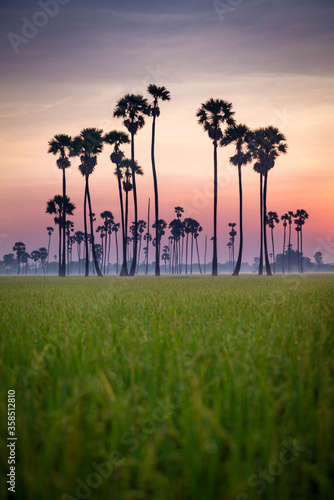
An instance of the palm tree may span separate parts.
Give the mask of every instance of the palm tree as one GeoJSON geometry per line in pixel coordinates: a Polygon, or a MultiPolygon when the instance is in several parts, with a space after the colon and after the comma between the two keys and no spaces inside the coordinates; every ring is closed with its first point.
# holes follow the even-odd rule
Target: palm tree
{"type": "Polygon", "coordinates": [[[234,249],[235,237],[237,234],[236,230],[234,229],[236,225],[236,223],[228,223],[228,225],[231,229],[230,233],[229,231],[230,240],[230,244],[231,244],[229,248],[231,248],[231,257],[233,258],[229,259],[232,261],[232,273],[234,274],[235,265],[234,267],[235,258],[234,249]]]}
{"type": "Polygon", "coordinates": [[[45,229],[47,229],[49,238],[48,239],[48,247],[47,254],[48,252],[47,269],[47,275],[49,272],[49,255],[50,251],[51,237],[54,230],[54,228],[50,226],[45,229]]]}
{"type": "Polygon", "coordinates": [[[169,253],[169,249],[168,245],[165,245],[163,248],[163,252],[161,258],[164,262],[165,272],[166,275],[167,273],[167,260],[168,262],[170,257],[169,253]]]}
{"type": "Polygon", "coordinates": [[[25,251],[23,251],[21,255],[21,262],[24,266],[25,264],[24,271],[26,275],[29,267],[28,260],[30,257],[29,253],[25,251]]]}
{"type": "Polygon", "coordinates": [[[24,243],[22,242],[16,242],[13,248],[13,251],[16,252],[16,256],[18,263],[18,269],[17,273],[19,276],[20,272],[20,266],[22,259],[23,254],[26,252],[26,247],[24,243]]]}
{"type": "Polygon", "coordinates": [[[3,256],[3,261],[6,269],[6,273],[8,274],[12,264],[14,260],[14,254],[10,253],[3,256]]]}
{"type": "Polygon", "coordinates": [[[37,264],[40,259],[41,255],[39,251],[40,250],[35,250],[31,252],[30,257],[35,263],[35,274],[37,274],[37,268],[38,268],[37,264]]]}
{"type": "Polygon", "coordinates": [[[129,136],[125,133],[114,130],[106,134],[103,139],[106,143],[114,146],[113,152],[111,153],[110,158],[112,163],[116,164],[116,174],[118,182],[118,186],[120,206],[121,213],[122,235],[122,239],[123,259],[122,266],[120,274],[122,276],[128,276],[126,258],[126,233],[125,226],[124,209],[122,193],[121,181],[121,177],[119,171],[120,163],[124,157],[124,153],[120,149],[121,144],[126,144],[130,142],[129,136]]]}
{"type": "Polygon", "coordinates": [[[294,215],[293,211],[288,211],[288,219],[289,229],[288,248],[288,271],[290,274],[291,270],[291,250],[292,246],[291,241],[291,235],[292,223],[292,219],[294,215]]]}
{"type": "MultiPolygon", "coordinates": [[[[116,255],[116,274],[118,274],[119,258],[118,244],[118,240],[117,235],[120,227],[120,223],[116,223],[114,221],[111,227],[111,231],[114,232],[115,236],[116,255]]],[[[109,265],[109,252],[108,254],[108,267],[109,265]]]]}
{"type": "MultiPolygon", "coordinates": [[[[106,274],[106,270],[107,250],[107,243],[108,245],[108,266],[109,268],[110,246],[110,239],[112,231],[112,226],[114,222],[114,217],[111,211],[106,210],[101,213],[100,216],[103,220],[104,222],[103,226],[104,230],[104,235],[105,239],[103,252],[104,262],[104,274],[106,274]],[[109,245],[108,242],[108,236],[109,238],[109,245]]],[[[101,238],[102,236],[102,230],[101,232],[101,238]]]]}
{"type": "Polygon", "coordinates": [[[257,161],[254,165],[254,170],[260,173],[260,191],[261,237],[261,248],[260,255],[259,274],[262,274],[263,259],[262,249],[262,243],[263,241],[265,261],[267,274],[269,276],[272,275],[269,261],[267,243],[266,223],[267,209],[266,211],[267,198],[267,188],[268,174],[269,170],[275,166],[275,162],[277,158],[281,153],[285,154],[287,151],[286,137],[275,127],[270,126],[255,130],[249,137],[249,150],[253,159],[257,161]],[[264,178],[263,189],[262,186],[262,181],[264,178]]]}
{"type": "Polygon", "coordinates": [[[155,229],[155,232],[157,236],[157,238],[155,238],[156,244],[157,249],[158,247],[158,259],[160,260],[161,239],[164,234],[165,234],[165,230],[167,226],[167,225],[166,221],[162,219],[158,219],[157,223],[155,222],[152,226],[153,229],[155,229]]]}
{"type": "Polygon", "coordinates": [[[284,266],[285,260],[285,256],[286,238],[286,230],[289,218],[289,214],[287,213],[286,213],[281,216],[281,220],[283,221],[284,234],[283,235],[283,242],[282,261],[282,272],[284,275],[285,271],[285,264],[284,266]]]}
{"type": "Polygon", "coordinates": [[[276,261],[275,253],[274,240],[274,236],[273,232],[275,227],[275,223],[278,224],[279,222],[279,218],[277,213],[273,211],[269,211],[266,218],[266,223],[269,227],[271,230],[272,251],[272,253],[273,273],[275,274],[275,259],[276,261]]]}
{"type": "Polygon", "coordinates": [[[71,242],[70,238],[71,236],[71,232],[74,232],[74,223],[71,221],[66,221],[65,226],[66,230],[67,246],[67,275],[71,274],[70,273],[70,265],[69,265],[71,249],[71,242]]]}
{"type": "Polygon", "coordinates": [[[74,138],[71,147],[70,156],[78,156],[80,159],[79,169],[85,180],[84,211],[84,227],[86,251],[86,261],[85,276],[89,276],[88,246],[87,213],[87,202],[88,202],[90,225],[90,231],[92,242],[92,250],[94,265],[98,276],[102,276],[97,260],[94,241],[93,218],[92,208],[89,187],[89,176],[92,174],[97,163],[97,155],[102,152],[103,147],[102,130],[94,128],[86,128],[81,131],[80,135],[74,138]]]}
{"type": "Polygon", "coordinates": [[[213,249],[212,272],[212,276],[217,276],[218,272],[217,247],[217,203],[218,197],[217,174],[217,151],[218,141],[222,140],[223,134],[221,128],[224,123],[232,127],[235,123],[233,117],[232,104],[220,99],[215,100],[211,98],[211,99],[204,103],[202,103],[196,114],[199,124],[203,125],[204,129],[213,141],[214,151],[214,200],[213,223],[214,236],[213,237],[213,249]]]}
{"type": "Polygon", "coordinates": [[[300,268],[300,272],[303,273],[303,257],[302,242],[303,244],[302,235],[302,228],[305,223],[305,221],[309,216],[307,212],[303,209],[298,209],[294,215],[295,219],[295,224],[297,225],[296,229],[297,233],[298,251],[298,257],[300,260],[300,264],[298,264],[300,268]]]}
{"type": "MultiPolygon", "coordinates": [[[[118,178],[119,182],[123,179],[122,186],[123,184],[123,190],[125,193],[125,203],[124,224],[125,236],[123,248],[123,261],[124,271],[123,275],[121,269],[121,276],[128,276],[127,265],[127,261],[126,252],[128,240],[128,224],[129,208],[128,210],[129,201],[128,199],[129,193],[133,188],[133,183],[131,182],[132,174],[132,161],[126,158],[124,158],[115,169],[114,173],[118,178]]],[[[143,176],[143,171],[141,166],[139,166],[137,160],[133,163],[135,164],[134,169],[136,175],[143,176]]],[[[121,193],[121,200],[123,199],[121,193]]],[[[138,244],[134,242],[134,245],[138,244]]],[[[138,227],[138,220],[137,225],[138,227]]]]}
{"type": "Polygon", "coordinates": [[[79,274],[81,274],[81,243],[83,242],[84,238],[84,233],[81,231],[76,231],[74,234],[75,241],[77,244],[78,262],[79,270],[79,274]]]}
{"type": "MultiPolygon", "coordinates": [[[[148,93],[154,98],[153,102],[150,107],[150,113],[153,118],[152,127],[151,155],[152,168],[154,186],[155,206],[155,225],[156,241],[159,241],[158,230],[159,211],[158,188],[157,177],[155,163],[155,135],[156,119],[160,114],[160,109],[158,104],[158,100],[166,101],[170,101],[170,92],[164,87],[159,87],[154,84],[150,84],[147,89],[148,93]]],[[[156,245],[155,258],[155,275],[158,276],[160,275],[160,262],[159,245],[156,245]]]]}
{"type": "MultiPolygon", "coordinates": [[[[62,277],[61,260],[62,236],[62,228],[61,224],[63,209],[63,197],[60,195],[55,195],[53,199],[51,199],[47,202],[46,213],[53,214],[55,215],[54,221],[57,226],[58,224],[59,230],[59,254],[58,275],[62,277]]],[[[66,215],[73,215],[73,211],[76,209],[75,205],[71,202],[69,197],[66,197],[65,203],[66,207],[66,215]]]]}
{"type": "Polygon", "coordinates": [[[138,222],[138,226],[139,244],[138,259],[138,263],[136,273],[140,272],[139,271],[140,261],[140,255],[141,251],[142,241],[143,234],[146,228],[146,221],[143,220],[139,220],[138,222]]]}
{"type": "MultiPolygon", "coordinates": [[[[150,111],[147,101],[142,95],[127,94],[118,101],[113,114],[114,117],[123,118],[123,123],[131,135],[131,157],[132,179],[133,188],[135,233],[137,234],[138,213],[136,182],[136,177],[134,147],[134,138],[137,133],[145,124],[144,115],[149,115],[150,111]]],[[[134,244],[133,258],[129,275],[134,277],[137,265],[137,240],[135,237],[134,244]]]]}
{"type": "Polygon", "coordinates": [[[49,146],[48,153],[56,155],[60,155],[56,162],[58,167],[62,170],[63,174],[62,184],[64,205],[61,217],[61,226],[63,233],[62,259],[60,267],[60,276],[64,277],[66,274],[66,252],[65,239],[66,207],[66,182],[65,171],[71,164],[68,157],[71,145],[71,137],[67,135],[63,134],[58,134],[60,135],[55,135],[53,139],[48,142],[49,146]]]}
{"type": "Polygon", "coordinates": [[[251,162],[252,158],[250,152],[246,148],[248,145],[251,132],[247,126],[243,124],[240,124],[234,127],[228,127],[220,143],[221,146],[225,146],[234,143],[236,148],[235,155],[230,158],[230,163],[238,168],[239,199],[239,228],[240,232],[239,249],[237,261],[235,268],[233,272],[233,276],[238,276],[239,274],[242,262],[243,242],[243,205],[242,186],[241,167],[251,162]]]}

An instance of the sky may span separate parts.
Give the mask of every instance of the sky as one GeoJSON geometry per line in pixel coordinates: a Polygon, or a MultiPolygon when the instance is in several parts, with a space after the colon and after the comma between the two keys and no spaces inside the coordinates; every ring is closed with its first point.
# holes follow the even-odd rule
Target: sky
{"type": "MultiPolygon", "coordinates": [[[[147,96],[146,88],[151,83],[167,86],[172,100],[162,104],[156,132],[156,158],[161,206],[159,215],[168,222],[174,218],[174,206],[184,206],[184,215],[198,220],[204,228],[198,243],[203,251],[205,235],[212,237],[213,195],[213,146],[208,136],[197,123],[196,112],[200,105],[211,97],[223,99],[232,103],[236,121],[254,128],[274,125],[287,137],[288,154],[280,157],[269,174],[268,209],[281,215],[290,210],[305,209],[310,214],[304,229],[304,254],[312,258],[316,251],[322,251],[324,262],[334,262],[334,161],[332,151],[334,124],[334,4],[332,0],[171,0],[167,1],[153,0],[63,0],[15,1],[3,0],[0,9],[1,102],[0,256],[11,251],[15,241],[24,241],[28,252],[47,244],[46,226],[53,225],[53,218],[45,213],[46,201],[61,192],[61,172],[56,165],[54,156],[47,153],[48,141],[56,134],[78,135],[84,127],[98,127],[105,131],[124,130],[121,120],[112,117],[117,100],[128,92],[147,96]]],[[[218,201],[218,252],[220,263],[228,259],[228,222],[238,222],[238,182],[236,168],[229,165],[229,158],[234,152],[232,146],[218,151],[219,196],[218,201]]],[[[244,203],[244,260],[251,262],[259,253],[259,176],[248,166],[243,169],[244,203]]],[[[97,214],[110,209],[119,221],[117,186],[109,158],[111,148],[106,146],[90,179],[93,211],[97,214]]],[[[150,159],[151,118],[135,139],[135,155],[145,174],[137,182],[140,219],[146,219],[148,198],[153,202],[153,183],[150,159]]],[[[83,230],[84,181],[78,169],[78,160],[74,159],[66,173],[68,194],[77,207],[73,218],[76,230],[83,230]]],[[[283,229],[281,222],[275,230],[277,250],[281,252],[283,229]]],[[[56,253],[57,242],[54,236],[51,253],[56,253]]],[[[293,234],[292,246],[296,249],[296,234],[293,234]]],[[[130,149],[127,145],[123,152],[130,157],[130,149]]]]}

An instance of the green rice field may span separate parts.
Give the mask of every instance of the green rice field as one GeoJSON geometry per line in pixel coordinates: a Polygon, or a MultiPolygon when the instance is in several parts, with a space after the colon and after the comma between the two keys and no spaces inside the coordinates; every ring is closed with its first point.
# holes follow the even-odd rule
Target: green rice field
{"type": "Polygon", "coordinates": [[[114,500],[282,500],[333,499],[334,472],[334,275],[290,275],[266,277],[243,275],[239,277],[180,276],[117,278],[0,277],[0,361],[1,499],[10,498],[29,500],[79,499],[114,500]],[[8,434],[7,391],[15,391],[15,443],[8,434]],[[9,458],[15,456],[15,494],[8,493],[9,458]]]}

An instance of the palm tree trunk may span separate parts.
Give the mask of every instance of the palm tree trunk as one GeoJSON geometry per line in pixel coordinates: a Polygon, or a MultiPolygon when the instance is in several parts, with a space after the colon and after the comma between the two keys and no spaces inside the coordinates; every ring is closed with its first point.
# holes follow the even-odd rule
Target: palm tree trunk
{"type": "Polygon", "coordinates": [[[90,194],[89,190],[88,179],[88,175],[87,178],[87,195],[89,210],[90,226],[92,242],[92,252],[94,264],[96,271],[97,275],[102,278],[102,274],[99,267],[96,255],[95,248],[94,240],[93,221],[92,210],[90,194]]]}
{"type": "Polygon", "coordinates": [[[199,237],[195,238],[196,242],[196,246],[198,259],[198,263],[200,272],[201,275],[202,273],[202,271],[200,262],[200,258],[198,244],[198,238],[199,237]]]}
{"type": "Polygon", "coordinates": [[[271,237],[272,243],[273,263],[273,274],[275,274],[275,252],[274,243],[273,228],[271,228],[271,237]]]}
{"type": "Polygon", "coordinates": [[[85,248],[85,259],[86,257],[85,266],[85,277],[89,277],[89,257],[88,238],[87,217],[87,197],[88,181],[88,177],[86,174],[85,179],[85,185],[84,206],[84,228],[85,248]]]}
{"type": "MultiPolygon", "coordinates": [[[[156,175],[155,158],[154,150],[155,142],[155,129],[156,117],[154,114],[152,125],[152,134],[151,153],[151,157],[153,177],[154,188],[155,206],[155,232],[156,242],[158,242],[158,223],[159,217],[158,192],[157,173],[156,175]]],[[[160,276],[160,261],[159,248],[156,244],[155,255],[155,276],[160,276]]]]}
{"type": "Polygon", "coordinates": [[[289,220],[289,240],[288,257],[288,272],[290,275],[291,269],[291,225],[292,225],[289,220]]]}
{"type": "Polygon", "coordinates": [[[63,237],[62,248],[62,257],[61,272],[61,276],[65,278],[66,272],[66,207],[67,203],[66,202],[66,185],[65,168],[63,168],[63,200],[63,207],[62,226],[63,237]]]}
{"type": "Polygon", "coordinates": [[[194,237],[192,232],[191,239],[191,261],[190,274],[192,274],[193,266],[193,241],[194,237]]]}
{"type": "Polygon", "coordinates": [[[212,276],[217,276],[218,272],[217,251],[217,198],[218,194],[217,185],[217,141],[215,138],[214,143],[214,200],[213,229],[214,233],[213,240],[213,249],[212,272],[212,276]]]}
{"type": "MultiPolygon", "coordinates": [[[[146,268],[145,273],[147,276],[148,272],[148,268],[149,250],[149,236],[147,238],[147,245],[146,262],[146,268]]],[[[148,200],[148,214],[147,231],[148,235],[149,235],[150,227],[150,197],[148,200]]]]}
{"type": "Polygon", "coordinates": [[[129,275],[134,276],[136,270],[137,262],[137,240],[138,220],[138,216],[137,193],[136,187],[135,170],[134,146],[134,132],[131,135],[131,147],[132,179],[133,189],[134,211],[134,238],[133,255],[132,262],[129,275]]]}
{"type": "Polygon", "coordinates": [[[283,275],[285,272],[284,261],[285,255],[284,257],[285,252],[286,238],[286,226],[284,226],[284,230],[283,245],[282,262],[282,271],[283,275]]]}
{"type": "Polygon", "coordinates": [[[47,274],[49,274],[49,258],[50,250],[51,238],[51,234],[49,235],[48,248],[48,253],[47,268],[47,274]]]}
{"type": "MultiPolygon", "coordinates": [[[[108,230],[108,238],[109,236],[108,245],[108,255],[107,270],[107,274],[109,274],[110,257],[111,245],[111,232],[110,235],[108,230]]],[[[118,276],[118,258],[117,261],[117,266],[116,273],[118,276]]]]}
{"type": "Polygon", "coordinates": [[[258,274],[261,275],[263,274],[263,175],[264,174],[260,173],[260,252],[259,269],[258,274]]]}
{"type": "Polygon", "coordinates": [[[186,263],[185,274],[187,274],[188,258],[188,239],[189,233],[187,233],[186,240],[186,263]]]}
{"type": "Polygon", "coordinates": [[[238,169],[239,191],[239,223],[240,233],[239,248],[238,257],[235,269],[234,268],[233,276],[238,276],[240,271],[242,261],[243,243],[243,209],[242,188],[241,165],[238,165],[238,169]]]}
{"type": "Polygon", "coordinates": [[[303,257],[302,240],[302,227],[301,225],[300,232],[300,236],[299,234],[300,242],[300,272],[302,273],[304,272],[303,267],[303,257]]]}
{"type": "Polygon", "coordinates": [[[117,230],[116,232],[115,230],[115,235],[116,251],[116,273],[118,274],[119,255],[118,246],[117,230]]]}
{"type": "Polygon", "coordinates": [[[123,198],[121,184],[121,180],[119,174],[119,164],[117,164],[117,172],[119,196],[120,204],[121,215],[122,237],[122,260],[123,260],[121,269],[120,274],[120,276],[126,276],[128,275],[126,258],[126,236],[127,238],[126,230],[124,212],[123,198]]]}
{"type": "Polygon", "coordinates": [[[58,275],[60,278],[62,271],[62,266],[61,261],[62,261],[61,257],[62,241],[62,234],[61,219],[61,215],[60,213],[59,220],[59,246],[58,250],[59,256],[58,271],[58,275]]]}
{"type": "Polygon", "coordinates": [[[263,200],[263,232],[264,246],[265,262],[266,266],[267,276],[271,276],[272,274],[269,261],[267,243],[266,221],[267,209],[266,203],[267,199],[267,186],[268,172],[266,171],[264,175],[264,179],[263,200]]]}
{"type": "Polygon", "coordinates": [[[299,231],[296,231],[297,235],[297,256],[298,270],[299,274],[301,272],[300,265],[300,254],[299,237],[299,231]]]}

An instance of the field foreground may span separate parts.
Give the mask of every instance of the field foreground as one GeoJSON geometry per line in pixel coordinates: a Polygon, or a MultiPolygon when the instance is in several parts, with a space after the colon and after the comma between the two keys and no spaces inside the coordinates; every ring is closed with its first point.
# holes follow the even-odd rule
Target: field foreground
{"type": "Polygon", "coordinates": [[[1,380],[0,400],[1,474],[0,498],[6,498],[9,449],[7,445],[7,390],[15,390],[16,416],[15,498],[19,500],[71,499],[126,500],[284,500],[331,499],[333,490],[334,450],[333,414],[334,278],[330,275],[284,276],[199,277],[73,278],[38,277],[0,278],[1,380]]]}

